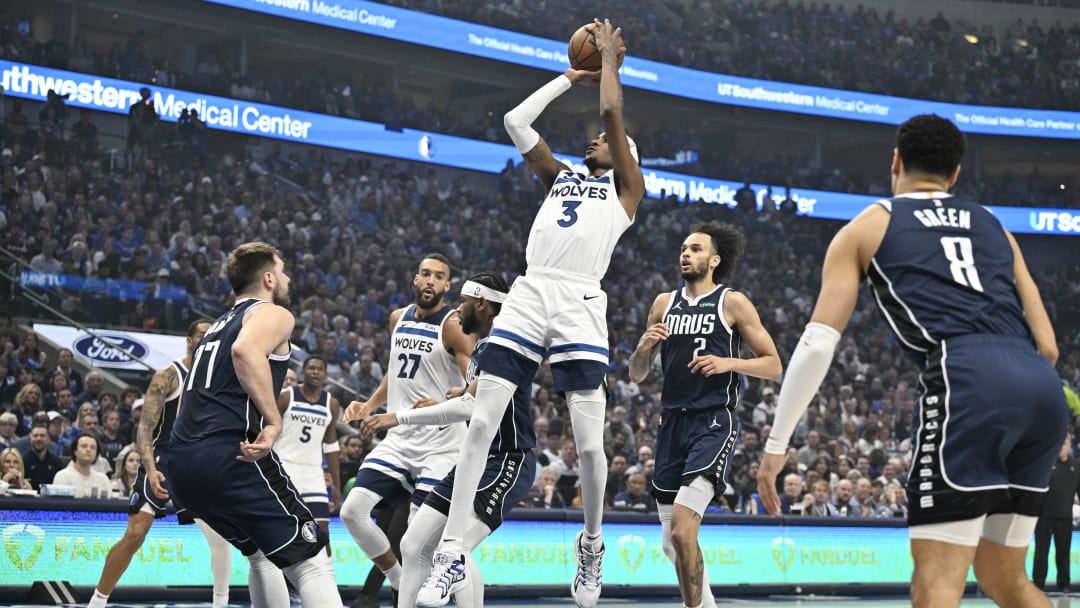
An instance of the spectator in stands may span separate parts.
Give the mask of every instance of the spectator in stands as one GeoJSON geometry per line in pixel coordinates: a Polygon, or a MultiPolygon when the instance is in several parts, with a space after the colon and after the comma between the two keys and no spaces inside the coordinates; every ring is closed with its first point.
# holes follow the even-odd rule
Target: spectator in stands
{"type": "Polygon", "coordinates": [[[650,512],[656,510],[655,502],[646,486],[645,476],[641,474],[633,474],[628,477],[626,490],[615,495],[612,501],[612,507],[617,510],[627,510],[639,512],[650,512]]]}
{"type": "Polygon", "coordinates": [[[41,484],[52,483],[56,473],[63,468],[63,462],[59,456],[55,455],[50,451],[47,424],[36,424],[30,431],[30,448],[22,453],[25,469],[25,478],[29,480],[34,490],[40,490],[41,484]]]}
{"type": "Polygon", "coordinates": [[[908,503],[905,488],[899,484],[887,484],[884,488],[882,503],[877,508],[876,516],[887,518],[902,518],[906,521],[908,513],[908,503]]]}
{"type": "Polygon", "coordinates": [[[804,495],[803,488],[803,481],[801,477],[798,473],[790,473],[783,477],[783,492],[781,495],[781,512],[785,514],[798,515],[802,515],[805,502],[804,498],[810,495],[804,495]]]}
{"type": "Polygon", "coordinates": [[[759,429],[763,426],[772,422],[776,409],[776,403],[775,390],[770,386],[765,386],[760,390],[761,399],[754,408],[752,416],[752,423],[754,427],[759,429]]]}
{"type": "Polygon", "coordinates": [[[112,485],[108,477],[103,473],[93,470],[92,466],[96,464],[99,458],[99,443],[96,437],[88,434],[83,434],[72,445],[71,459],[66,468],[56,472],[52,484],[75,487],[75,498],[107,498],[111,491],[112,485]]]}
{"type": "MultiPolygon", "coordinates": [[[[36,412],[42,409],[43,405],[42,393],[41,389],[37,384],[29,383],[22,387],[15,397],[11,411],[18,417],[25,420],[30,418],[36,412]]],[[[25,372],[29,370],[21,370],[25,372]]]]}
{"type": "Polygon", "coordinates": [[[822,517],[830,517],[839,515],[839,511],[833,501],[832,493],[828,482],[823,480],[816,480],[811,487],[811,491],[804,500],[802,515],[806,515],[822,517]]]}
{"type": "Polygon", "coordinates": [[[548,509],[559,509],[564,508],[568,505],[563,501],[562,494],[557,487],[557,482],[559,474],[554,465],[549,465],[542,468],[538,477],[520,506],[526,507],[548,509]]]}
{"type": "Polygon", "coordinates": [[[810,430],[807,435],[806,443],[798,450],[798,460],[800,464],[807,468],[811,467],[818,458],[818,451],[821,447],[820,433],[816,430],[810,430]]]}
{"type": "Polygon", "coordinates": [[[605,494],[606,497],[605,504],[613,504],[613,497],[621,492],[626,491],[626,478],[627,460],[625,456],[620,454],[609,458],[609,469],[607,479],[605,494]]]}
{"type": "Polygon", "coordinates": [[[103,410],[101,416],[101,426],[98,433],[102,459],[111,465],[122,450],[131,443],[131,438],[120,434],[120,413],[115,409],[103,410]]]}
{"type": "Polygon", "coordinates": [[[8,411],[0,413],[0,448],[5,448],[12,447],[15,442],[19,437],[16,433],[17,420],[16,415],[8,411]]]}
{"type": "Polygon", "coordinates": [[[88,402],[92,403],[96,409],[99,405],[99,396],[103,389],[101,373],[92,370],[86,374],[84,391],[76,397],[76,402],[80,404],[88,402]]]}
{"type": "Polygon", "coordinates": [[[132,495],[134,488],[134,483],[138,473],[141,460],[138,450],[133,445],[127,447],[118,454],[114,463],[114,473],[112,479],[112,491],[122,497],[127,498],[132,495]]]}
{"type": "Polygon", "coordinates": [[[356,476],[360,464],[363,460],[364,456],[364,440],[357,435],[342,437],[341,442],[342,446],[339,458],[339,478],[343,485],[356,476]]]}
{"type": "Polygon", "coordinates": [[[0,450],[0,481],[7,483],[9,488],[24,490],[34,489],[32,485],[24,476],[24,464],[22,455],[18,450],[8,447],[0,450]]]}
{"type": "Polygon", "coordinates": [[[32,370],[43,370],[46,363],[47,357],[44,352],[40,350],[37,333],[27,332],[23,337],[18,349],[9,356],[8,365],[8,369],[17,369],[28,368],[32,370]]]}
{"type": "Polygon", "coordinates": [[[854,501],[854,485],[849,479],[841,478],[837,483],[834,495],[833,504],[836,510],[836,515],[843,517],[857,517],[860,513],[859,506],[854,501]]]}
{"type": "Polygon", "coordinates": [[[556,486],[562,497],[564,503],[569,506],[577,493],[577,488],[579,479],[578,460],[575,443],[571,438],[563,438],[558,458],[550,465],[557,474],[556,486]]]}
{"type": "Polygon", "coordinates": [[[48,389],[48,393],[44,396],[43,408],[60,411],[58,405],[60,392],[65,390],[70,397],[70,383],[66,375],[62,373],[51,372],[46,378],[45,385],[48,389]]]}

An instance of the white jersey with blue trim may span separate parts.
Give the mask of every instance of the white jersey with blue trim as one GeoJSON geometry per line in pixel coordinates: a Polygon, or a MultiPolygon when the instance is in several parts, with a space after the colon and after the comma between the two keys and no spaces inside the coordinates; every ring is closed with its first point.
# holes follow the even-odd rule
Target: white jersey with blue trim
{"type": "MultiPolygon", "coordinates": [[[[391,347],[387,372],[388,377],[387,413],[395,413],[411,409],[418,400],[429,398],[442,401],[450,388],[466,386],[454,355],[447,351],[443,342],[443,326],[454,309],[448,306],[437,312],[421,319],[416,317],[416,304],[408,306],[395,327],[391,336],[391,347]]],[[[464,439],[466,428],[464,421],[443,427],[403,425],[389,430],[387,434],[411,443],[436,449],[452,447],[456,450],[464,439]]]]}
{"type": "Polygon", "coordinates": [[[290,402],[282,416],[283,422],[279,437],[274,446],[274,450],[284,463],[293,463],[321,468],[323,460],[322,446],[324,437],[331,418],[330,404],[331,394],[325,391],[313,402],[304,397],[298,385],[284,389],[290,394],[290,402]]]}
{"type": "Polygon", "coordinates": [[[615,187],[613,170],[595,178],[563,169],[556,177],[555,181],[538,211],[531,228],[526,251],[526,260],[529,267],[557,269],[601,280],[606,273],[615,247],[620,237],[633,223],[620,202],[615,187]]]}

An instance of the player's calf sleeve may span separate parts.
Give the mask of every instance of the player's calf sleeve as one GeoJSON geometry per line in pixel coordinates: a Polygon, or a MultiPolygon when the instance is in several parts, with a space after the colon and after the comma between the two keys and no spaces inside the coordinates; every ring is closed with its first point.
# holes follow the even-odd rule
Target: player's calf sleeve
{"type": "Polygon", "coordinates": [[[411,522],[400,542],[402,572],[400,582],[397,608],[413,608],[420,588],[430,571],[434,552],[445,527],[446,517],[431,507],[421,507],[411,522]]]}
{"type": "Polygon", "coordinates": [[[284,573],[290,580],[300,596],[302,605],[306,608],[341,608],[342,600],[337,588],[335,575],[331,561],[324,551],[319,551],[313,556],[283,569],[284,573]]]}
{"type": "Polygon", "coordinates": [[[567,401],[573,426],[575,442],[580,462],[579,469],[586,534],[591,537],[600,536],[604,496],[607,474],[607,461],[603,445],[603,432],[606,404],[606,397],[603,391],[599,389],[582,391],[567,391],[567,401]]]}
{"type": "Polygon", "coordinates": [[[215,531],[204,521],[196,518],[196,523],[202,531],[208,543],[211,556],[211,568],[213,580],[213,607],[227,606],[229,602],[229,588],[232,566],[232,558],[231,545],[219,534],[215,531]]]}
{"type": "Polygon", "coordinates": [[[376,504],[381,500],[381,496],[365,488],[354,487],[342,505],[340,515],[342,522],[366,556],[372,559],[385,554],[391,550],[391,545],[385,534],[372,520],[371,513],[376,504]]]}
{"type": "Polygon", "coordinates": [[[677,558],[677,554],[672,539],[672,523],[671,525],[673,505],[665,504],[658,504],[658,516],[662,529],[662,550],[672,563],[675,564],[677,558]]]}
{"type": "Polygon", "coordinates": [[[288,588],[280,570],[268,560],[261,550],[249,557],[249,591],[252,603],[260,608],[289,608],[290,602],[288,588]]]}
{"type": "MultiPolygon", "coordinates": [[[[473,500],[485,467],[488,451],[504,412],[516,389],[513,383],[501,378],[482,373],[478,380],[475,402],[466,440],[461,449],[455,475],[455,480],[448,517],[449,521],[466,521],[473,508],[473,500]]],[[[443,537],[442,549],[446,551],[463,552],[463,531],[449,525],[443,537]]]]}
{"type": "Polygon", "coordinates": [[[455,596],[456,604],[458,608],[483,608],[484,588],[482,574],[478,565],[475,561],[470,550],[464,553],[465,559],[465,563],[468,575],[467,583],[466,587],[455,596]]]}

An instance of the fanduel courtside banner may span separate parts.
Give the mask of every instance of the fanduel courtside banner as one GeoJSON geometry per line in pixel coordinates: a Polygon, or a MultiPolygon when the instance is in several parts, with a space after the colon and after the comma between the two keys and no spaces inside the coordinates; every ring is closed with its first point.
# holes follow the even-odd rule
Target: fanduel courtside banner
{"type": "MultiPolygon", "coordinates": [[[[907,528],[705,524],[701,530],[702,555],[714,585],[908,583],[912,571],[907,528]]],[[[0,510],[4,554],[0,558],[5,585],[28,586],[35,580],[65,580],[76,586],[96,585],[108,549],[124,534],[127,513],[0,510]]],[[[562,585],[571,580],[576,565],[571,543],[581,523],[509,520],[473,552],[487,585],[562,585]]],[[[211,585],[209,549],[197,525],[178,526],[174,515],[156,522],[123,578],[124,586],[211,585]]],[[[604,585],[676,585],[675,570],[662,551],[659,525],[606,523],[604,529],[607,552],[604,567],[604,585]]],[[[329,525],[338,585],[362,585],[371,564],[336,517],[329,525]]],[[[232,585],[247,585],[247,561],[234,549],[232,585]]],[[[1055,580],[1054,565],[1050,559],[1048,580],[1055,580]]],[[[1072,560],[1078,559],[1078,549],[1073,549],[1072,560]]]]}
{"type": "MultiPolygon", "coordinates": [[[[620,72],[624,85],[676,96],[745,107],[896,125],[917,114],[934,113],[953,119],[964,132],[1050,138],[1080,139],[1080,113],[942,103],[715,74],[627,56],[620,72]]],[[[492,59],[543,69],[562,71],[568,67],[567,43],[361,0],[203,0],[213,3],[492,59]]],[[[632,52],[634,31],[626,34],[632,52]]]]}
{"type": "MultiPolygon", "coordinates": [[[[390,131],[381,124],[166,88],[151,87],[155,108],[163,120],[175,122],[184,108],[195,108],[210,128],[485,172],[498,173],[504,169],[507,159],[520,160],[520,153],[512,146],[410,129],[390,131]]],[[[138,99],[142,84],[0,60],[0,81],[7,95],[43,101],[49,89],[69,96],[68,105],[124,114],[138,99]]],[[[741,183],[645,168],[644,174],[647,191],[650,197],[674,195],[681,201],[734,206],[734,193],[741,187],[741,183]]],[[[991,207],[1006,228],[1017,233],[1080,235],[1080,211],[1061,209],[1039,209],[1012,207],[991,207]]],[[[791,195],[801,214],[820,219],[849,220],[874,201],[870,196],[792,188],[791,195]]],[[[769,195],[777,204],[784,198],[784,188],[778,185],[752,184],[759,206],[769,195]]],[[[560,160],[580,172],[586,172],[579,155],[556,154],[560,160]]]]}

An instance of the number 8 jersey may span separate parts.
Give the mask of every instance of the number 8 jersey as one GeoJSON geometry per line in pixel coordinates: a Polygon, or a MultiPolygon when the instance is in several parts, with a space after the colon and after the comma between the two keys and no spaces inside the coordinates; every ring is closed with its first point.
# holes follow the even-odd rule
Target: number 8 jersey
{"type": "Polygon", "coordinates": [[[868,269],[868,280],[880,310],[908,354],[923,365],[926,353],[935,349],[942,340],[960,335],[987,334],[1032,338],[1015,285],[1014,258],[1010,244],[998,220],[980,204],[941,192],[915,192],[877,202],[891,213],[889,225],[868,269]]]}
{"type": "Polygon", "coordinates": [[[613,170],[596,177],[576,174],[569,170],[564,170],[559,173],[535,217],[529,236],[525,259],[530,268],[549,268],[572,272],[599,280],[605,275],[619,237],[633,224],[619,200],[615,187],[613,170]]]}

